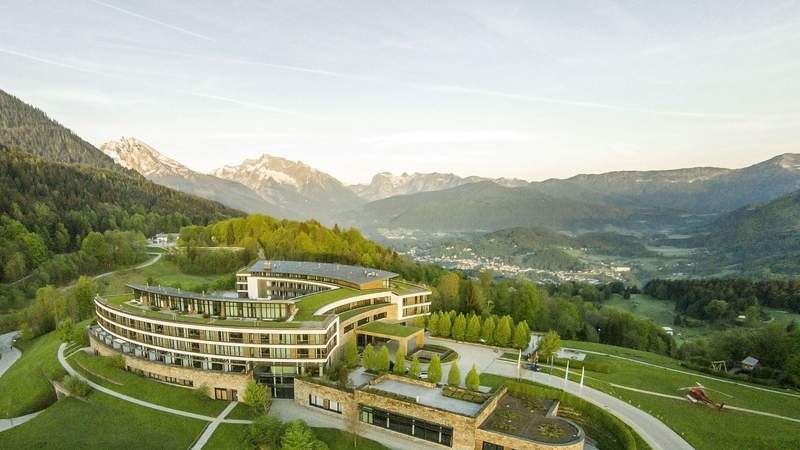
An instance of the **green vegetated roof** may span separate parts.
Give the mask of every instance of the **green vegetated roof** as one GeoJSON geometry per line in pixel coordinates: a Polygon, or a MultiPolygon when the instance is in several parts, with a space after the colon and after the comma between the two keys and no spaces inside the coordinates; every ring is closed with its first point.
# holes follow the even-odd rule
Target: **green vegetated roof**
{"type": "Polygon", "coordinates": [[[390,281],[391,290],[395,293],[399,295],[404,295],[416,293],[428,292],[429,290],[423,287],[403,281],[395,280],[390,281]]]}
{"type": "Polygon", "coordinates": [[[349,319],[357,315],[368,311],[385,307],[393,305],[390,303],[380,303],[378,304],[369,305],[349,310],[344,312],[339,315],[340,321],[344,321],[349,319]]]}
{"type": "Polygon", "coordinates": [[[400,324],[389,323],[384,321],[374,321],[376,322],[371,322],[358,328],[358,330],[367,332],[399,337],[408,337],[423,329],[412,326],[408,326],[400,324]]]}
{"type": "Polygon", "coordinates": [[[343,287],[324,291],[299,297],[294,305],[299,309],[293,320],[298,321],[320,320],[326,316],[314,316],[314,312],[326,305],[341,300],[362,295],[389,291],[385,289],[361,290],[343,287]]]}

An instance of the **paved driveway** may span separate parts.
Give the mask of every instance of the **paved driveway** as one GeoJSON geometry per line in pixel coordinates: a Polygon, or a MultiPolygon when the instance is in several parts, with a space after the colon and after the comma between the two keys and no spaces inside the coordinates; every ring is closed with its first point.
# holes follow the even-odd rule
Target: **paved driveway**
{"type": "MultiPolygon", "coordinates": [[[[629,425],[655,450],[690,450],[694,448],[676,433],[660,421],[647,413],[623,401],[595,389],[585,386],[581,389],[580,384],[570,381],[565,384],[563,377],[558,377],[539,372],[533,372],[523,368],[519,374],[522,378],[565,390],[590,402],[612,413],[629,425]]],[[[448,346],[459,353],[459,358],[456,362],[464,375],[474,363],[479,372],[490,373],[514,378],[518,376],[517,364],[497,359],[502,355],[503,351],[496,351],[492,348],[483,346],[456,342],[449,340],[427,337],[427,342],[434,344],[448,346]]],[[[449,367],[442,372],[447,373],[449,367]]]]}

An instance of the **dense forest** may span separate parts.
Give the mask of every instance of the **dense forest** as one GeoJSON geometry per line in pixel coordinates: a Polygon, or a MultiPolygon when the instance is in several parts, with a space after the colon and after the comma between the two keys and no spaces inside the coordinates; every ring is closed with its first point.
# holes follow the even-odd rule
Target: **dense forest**
{"type": "Polygon", "coordinates": [[[675,301],[675,311],[699,319],[717,320],[734,317],[746,313],[748,308],[764,306],[796,312],[800,312],[800,279],[755,281],[741,278],[707,278],[709,279],[652,280],[645,285],[644,292],[654,298],[675,301]]]}
{"type": "Polygon", "coordinates": [[[38,156],[46,160],[57,162],[88,165],[120,171],[126,171],[120,166],[116,165],[112,159],[72,132],[51,119],[42,111],[1,90],[0,91],[0,142],[7,145],[38,156]]]}
{"type": "Polygon", "coordinates": [[[92,231],[129,230],[149,235],[165,231],[177,231],[182,226],[194,223],[206,223],[239,213],[216,203],[183,194],[152,183],[139,176],[84,166],[66,165],[45,161],[29,154],[8,148],[0,144],[0,267],[0,281],[13,282],[41,264],[48,255],[68,253],[78,250],[84,237],[92,231]]]}

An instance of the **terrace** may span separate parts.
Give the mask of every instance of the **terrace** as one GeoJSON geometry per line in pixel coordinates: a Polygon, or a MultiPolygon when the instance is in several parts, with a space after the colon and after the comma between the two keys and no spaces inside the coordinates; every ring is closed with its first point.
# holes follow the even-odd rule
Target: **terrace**
{"type": "Polygon", "coordinates": [[[142,317],[179,323],[191,323],[207,325],[226,326],[248,328],[282,329],[291,328],[325,328],[333,317],[322,317],[320,321],[305,322],[297,321],[269,321],[243,318],[239,319],[208,317],[198,314],[183,313],[166,309],[155,309],[143,305],[135,301],[129,294],[123,296],[103,297],[96,297],[100,303],[120,312],[142,317]]]}
{"type": "Polygon", "coordinates": [[[418,383],[408,381],[404,381],[394,378],[385,377],[378,380],[373,384],[360,388],[365,391],[378,394],[383,393],[392,398],[401,399],[414,399],[415,403],[470,417],[476,416],[483,406],[483,403],[478,403],[445,396],[442,388],[429,386],[418,383]]]}

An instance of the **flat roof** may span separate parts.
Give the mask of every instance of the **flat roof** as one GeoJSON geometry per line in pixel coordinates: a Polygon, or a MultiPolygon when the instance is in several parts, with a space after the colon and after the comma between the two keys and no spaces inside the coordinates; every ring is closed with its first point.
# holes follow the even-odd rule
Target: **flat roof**
{"type": "Polygon", "coordinates": [[[267,272],[325,277],[344,281],[359,285],[373,281],[390,279],[398,276],[398,274],[392,272],[358,266],[330,263],[299,261],[290,261],[258,260],[246,270],[252,273],[255,272],[267,272]]]}
{"type": "Polygon", "coordinates": [[[356,329],[360,331],[397,337],[408,337],[422,330],[422,328],[412,326],[408,326],[400,324],[389,323],[384,321],[372,321],[356,329]]]}
{"type": "Polygon", "coordinates": [[[367,392],[370,390],[377,390],[392,394],[398,394],[417,399],[417,404],[436,408],[467,416],[474,417],[484,405],[454,398],[444,396],[442,392],[442,388],[431,388],[412,383],[389,379],[385,379],[375,384],[364,386],[367,392]]]}

